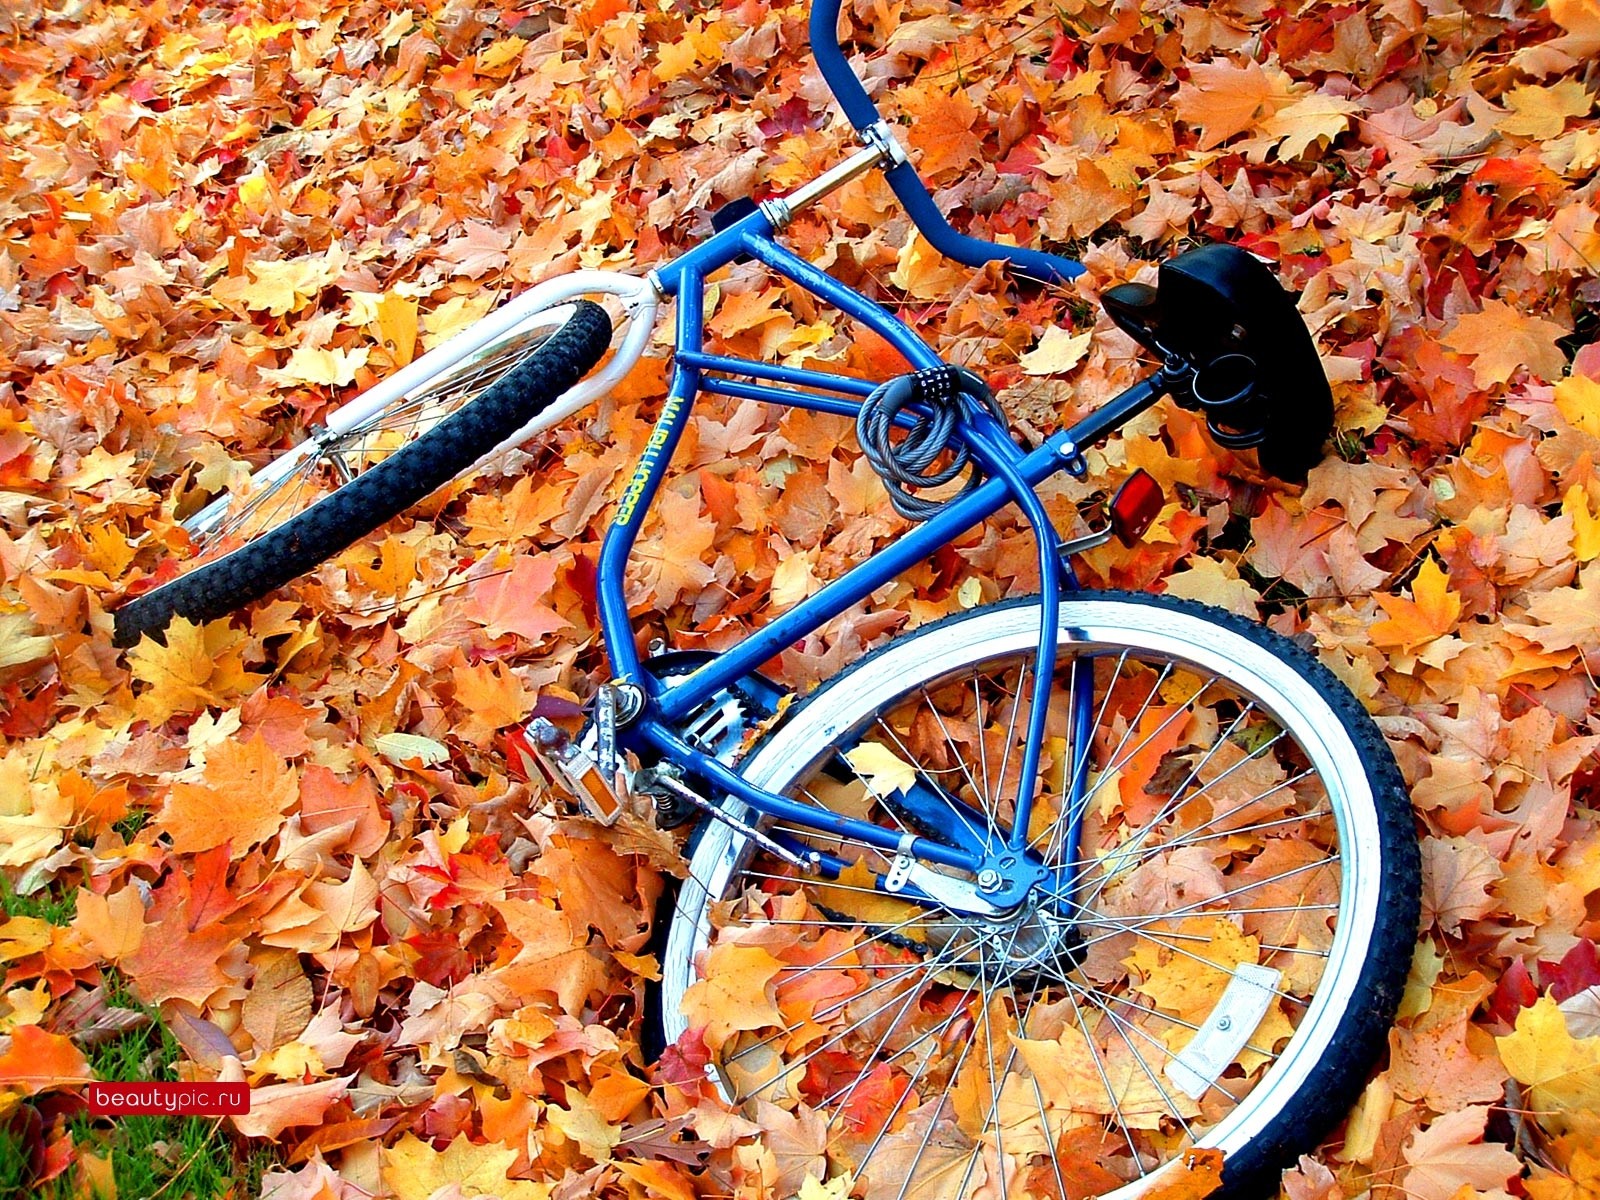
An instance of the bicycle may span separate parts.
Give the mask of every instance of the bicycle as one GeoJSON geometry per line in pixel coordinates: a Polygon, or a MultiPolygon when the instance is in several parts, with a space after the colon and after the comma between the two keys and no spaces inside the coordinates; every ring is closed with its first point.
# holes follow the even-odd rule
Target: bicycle
{"type": "Polygon", "coordinates": [[[1222,446],[1256,449],[1265,472],[1294,479],[1317,460],[1332,423],[1329,390],[1293,302],[1259,261],[1229,246],[1201,246],[1162,264],[1157,287],[1125,283],[1104,296],[1110,316],[1160,360],[1149,376],[1032,451],[1017,447],[981,378],[942,362],[904,322],[787,251],[775,238],[799,210],[877,168],[935,249],[970,265],[1001,258],[1037,280],[1067,280],[1082,268],[1056,255],[980,242],[952,230],[847,63],[836,35],[840,0],[816,0],[809,27],[818,65],[864,148],[787,196],[726,204],[709,239],[643,278],[588,270],[541,284],[336,412],[305,442],[256,473],[242,497],[220,496],[184,522],[200,561],[115,612],[118,645],[160,634],[174,616],[212,620],[276,589],[486,458],[566,418],[620,380],[642,355],[663,303],[677,302],[676,347],[668,396],[601,548],[597,599],[611,671],[576,733],[542,718],[508,736],[513,761],[606,824],[643,799],[666,827],[698,820],[662,956],[660,1037],[730,1106],[810,1107],[829,1121],[831,1159],[866,1196],[1014,1194],[1139,1196],[1188,1177],[1254,1196],[1347,1111],[1381,1050],[1407,975],[1419,912],[1419,859],[1404,786],[1381,736],[1357,701],[1306,651],[1255,623],[1188,601],[1140,593],[1079,591],[1070,558],[1112,537],[1137,540],[1163,503],[1149,476],[1133,475],[1110,502],[1102,529],[1063,540],[1034,489],[1057,472],[1086,473],[1083,450],[1165,397],[1201,413],[1222,446]],[[636,649],[622,588],[625,564],[701,392],[855,417],[866,453],[916,528],[722,653],[636,649]],[[760,666],[1009,503],[1021,510],[1037,543],[1040,593],[972,609],[897,637],[799,699],[764,678],[760,666]],[[906,360],[909,372],[881,382],[709,353],[703,336],[705,277],[741,257],[756,261],[876,332],[906,360]],[[713,1002],[719,977],[746,1002],[731,1016],[713,1002]],[[917,494],[966,474],[964,489],[936,500],[917,494]]]}

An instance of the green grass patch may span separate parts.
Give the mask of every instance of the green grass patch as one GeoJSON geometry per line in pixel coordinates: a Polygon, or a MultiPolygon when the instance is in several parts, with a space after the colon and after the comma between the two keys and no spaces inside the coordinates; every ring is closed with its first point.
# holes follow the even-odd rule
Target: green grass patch
{"type": "Polygon", "coordinates": [[[114,823],[113,827],[123,838],[126,843],[131,844],[149,821],[151,817],[150,810],[142,808],[133,808],[124,817],[114,823]]]}
{"type": "Polygon", "coordinates": [[[75,916],[77,889],[61,894],[48,889],[37,894],[24,896],[16,893],[9,879],[0,873],[0,908],[6,919],[22,916],[43,920],[53,925],[63,926],[71,923],[75,916]]]}
{"type": "MultiPolygon", "coordinates": [[[[277,1161],[272,1147],[247,1145],[219,1118],[162,1115],[98,1118],[84,1112],[67,1122],[77,1151],[110,1158],[119,1200],[219,1200],[230,1195],[241,1200],[259,1194],[261,1175],[277,1161]]],[[[96,1079],[121,1082],[176,1081],[177,1042],[155,1012],[137,1002],[116,970],[107,968],[104,983],[108,1005],[138,1009],[149,1021],[85,1052],[96,1079]]],[[[90,1198],[83,1188],[74,1168],[44,1187],[30,1184],[21,1127],[14,1123],[0,1127],[0,1200],[90,1198]]]]}

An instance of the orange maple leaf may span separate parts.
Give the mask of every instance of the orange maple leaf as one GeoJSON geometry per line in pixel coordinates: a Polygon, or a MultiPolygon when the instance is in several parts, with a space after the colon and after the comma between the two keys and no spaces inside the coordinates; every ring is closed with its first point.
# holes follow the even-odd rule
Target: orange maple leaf
{"type": "Polygon", "coordinates": [[[88,946],[104,958],[116,962],[138,950],[143,940],[145,907],[136,888],[129,886],[107,896],[100,896],[86,888],[80,890],[73,925],[88,946]]]}
{"type": "Polygon", "coordinates": [[[1472,365],[1475,385],[1481,389],[1507,382],[1520,367],[1534,377],[1550,381],[1560,379],[1565,372],[1566,358],[1557,342],[1571,332],[1564,326],[1523,311],[1499,300],[1488,300],[1480,312],[1463,315],[1451,331],[1442,338],[1443,344],[1459,353],[1475,355],[1472,365]]]}
{"type": "Polygon", "coordinates": [[[209,752],[201,783],[176,783],[158,817],[157,826],[171,836],[174,852],[191,853],[230,843],[238,853],[275,835],[287,811],[298,799],[298,775],[271,748],[263,736],[258,735],[247,743],[225,742],[209,752]]]}
{"type": "Polygon", "coordinates": [[[1154,1185],[1142,1193],[1142,1200],[1203,1200],[1220,1187],[1223,1156],[1222,1151],[1212,1148],[1188,1150],[1158,1173],[1154,1185]]]}
{"type": "Polygon", "coordinates": [[[692,1026],[704,1026],[705,1044],[715,1052],[739,1031],[763,1029],[781,1023],[782,1016],[773,999],[773,986],[785,965],[762,947],[727,943],[713,947],[708,957],[704,978],[690,986],[684,994],[683,1009],[692,1026]]]}
{"type": "Polygon", "coordinates": [[[510,633],[537,643],[548,634],[567,626],[568,622],[545,603],[555,582],[556,560],[550,555],[519,555],[511,561],[509,571],[499,572],[479,578],[471,585],[466,612],[471,619],[483,625],[490,635],[497,637],[510,633]]]}
{"type": "Polygon", "coordinates": [[[1203,130],[1197,149],[1204,150],[1214,148],[1237,134],[1253,129],[1294,98],[1291,82],[1281,69],[1274,66],[1270,74],[1261,64],[1249,59],[1237,66],[1224,58],[1189,67],[1189,77],[1178,89],[1175,100],[1178,118],[1203,130]]]}
{"type": "Polygon", "coordinates": [[[1410,653],[1452,630],[1460,616],[1462,605],[1461,597],[1450,591],[1448,576],[1431,557],[1424,563],[1413,584],[1413,599],[1378,594],[1375,598],[1390,617],[1371,626],[1372,643],[1381,648],[1398,648],[1410,653]]]}
{"type": "MultiPolygon", "coordinates": [[[[88,1062],[70,1038],[49,1032],[34,1024],[23,1024],[12,1029],[10,1047],[0,1058],[0,1088],[14,1089],[24,1095],[33,1095],[46,1090],[86,1082],[93,1078],[88,1062]]],[[[0,1109],[7,1107],[0,1102],[0,1109]]]]}

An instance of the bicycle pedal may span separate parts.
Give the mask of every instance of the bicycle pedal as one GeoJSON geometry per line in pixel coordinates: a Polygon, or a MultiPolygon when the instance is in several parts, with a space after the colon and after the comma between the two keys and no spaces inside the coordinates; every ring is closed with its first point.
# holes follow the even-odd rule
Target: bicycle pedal
{"type": "Polygon", "coordinates": [[[535,772],[551,787],[575,801],[589,817],[606,826],[614,825],[626,807],[625,800],[582,744],[573,740],[567,732],[545,718],[537,718],[523,729],[508,735],[507,741],[520,766],[530,778],[535,772]]]}

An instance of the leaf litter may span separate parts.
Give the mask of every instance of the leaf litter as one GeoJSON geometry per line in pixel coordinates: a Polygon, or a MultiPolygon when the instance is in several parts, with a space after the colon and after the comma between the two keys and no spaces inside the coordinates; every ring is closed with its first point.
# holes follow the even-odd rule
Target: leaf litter
{"type": "MultiPolygon", "coordinates": [[[[750,947],[693,1000],[695,1033],[650,1065],[639,1048],[656,903],[674,866],[674,839],[631,817],[604,831],[509,774],[493,735],[536,714],[569,720],[601,674],[593,580],[597,543],[665,391],[662,359],[651,357],[604,402],[355,546],[247,614],[114,654],[107,608],[159,577],[186,517],[352,395],[526,285],[578,266],[649,266],[701,237],[720,202],[795,184],[851,147],[804,50],[804,7],[753,0],[718,10],[580,0],[562,10],[273,0],[208,9],[83,2],[14,12],[0,54],[6,136],[0,179],[0,866],[17,892],[79,897],[69,924],[16,915],[0,926],[0,1107],[51,1112],[29,1135],[56,1173],[89,1188],[105,1164],[75,1150],[58,1105],[87,1076],[85,996],[113,971],[172,1028],[190,1078],[250,1080],[259,1106],[235,1131],[277,1147],[272,1196],[521,1196],[874,1195],[883,1178],[824,1173],[837,1150],[804,1105],[729,1112],[698,1085],[709,1050],[799,1000],[778,973],[803,946],[750,947]]],[[[1571,1200],[1600,1192],[1595,942],[1600,933],[1596,668],[1600,666],[1599,135],[1592,70],[1600,19],[1592,0],[1534,6],[1366,4],[1275,10],[1245,1],[1159,8],[913,1],[854,8],[854,44],[943,206],[971,233],[1067,249],[1090,268],[1072,288],[1034,292],[942,260],[920,241],[880,180],[860,181],[799,218],[788,237],[800,252],[900,312],[946,355],[984,372],[1026,438],[1070,420],[1134,380],[1142,367],[1094,301],[1197,239],[1231,240],[1275,262],[1317,338],[1338,404],[1334,455],[1294,489],[1213,445],[1187,413],[1145,417],[1090,454],[1091,476],[1046,487],[1051,516],[1068,529],[1109,477],[1143,466],[1175,497],[1141,545],[1093,550],[1081,568],[1091,584],[1173,591],[1252,613],[1312,648],[1378,718],[1412,787],[1427,863],[1423,944],[1386,1062],[1343,1127],[1283,1179],[1290,1198],[1394,1193],[1571,1200]]],[[[721,648],[903,531],[841,421],[707,398],[691,423],[660,518],[647,525],[627,588],[638,627],[684,648],[721,648]]],[[[1025,531],[1005,513],[771,664],[785,685],[807,688],[895,631],[1038,585],[1025,531]]],[[[762,271],[737,266],[716,282],[710,329],[722,348],[798,366],[879,374],[894,367],[883,346],[762,271]]],[[[1149,1004],[1174,1013],[1216,983],[1158,955],[1136,978],[1149,1004]]],[[[1089,1191],[1110,1186],[1104,1146],[1083,1126],[1049,1131],[1089,1191]]],[[[1109,829],[1146,786],[1127,776],[1094,792],[1109,829]]],[[[1007,1033],[1063,1075],[1062,1036],[1007,1033]]],[[[1211,1187],[1216,1165],[1195,1155],[1182,1194],[1211,1187]]],[[[1201,887],[1214,866],[1191,855],[1181,877],[1201,887]]]]}

